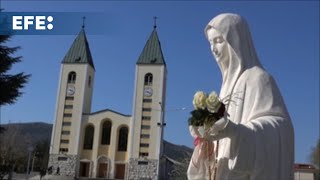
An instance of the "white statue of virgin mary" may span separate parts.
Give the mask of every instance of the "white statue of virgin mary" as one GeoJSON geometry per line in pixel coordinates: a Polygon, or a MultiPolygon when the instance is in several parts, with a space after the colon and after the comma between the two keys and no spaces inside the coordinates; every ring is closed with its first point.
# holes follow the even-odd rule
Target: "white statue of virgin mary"
{"type": "Polygon", "coordinates": [[[205,171],[194,166],[194,163],[190,162],[188,172],[188,178],[193,180],[197,179],[234,180],[289,180],[293,179],[294,148],[294,136],[293,127],[283,99],[274,79],[264,69],[258,60],[247,23],[241,16],[234,14],[220,14],[211,20],[205,28],[205,34],[210,44],[211,50],[221,70],[223,80],[220,93],[220,99],[227,99],[226,110],[228,115],[216,122],[212,127],[212,134],[211,139],[215,146],[216,161],[214,163],[213,173],[209,173],[211,177],[205,171]]]}

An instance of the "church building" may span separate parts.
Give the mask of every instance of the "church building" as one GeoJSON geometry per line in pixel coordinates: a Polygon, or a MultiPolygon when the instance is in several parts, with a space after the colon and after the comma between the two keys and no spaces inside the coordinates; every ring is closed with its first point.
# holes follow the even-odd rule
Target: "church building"
{"type": "Polygon", "coordinates": [[[80,31],[63,60],[61,64],[54,123],[52,133],[48,168],[52,170],[52,175],[75,178],[130,179],[160,179],[162,159],[164,114],[166,91],[166,86],[167,70],[157,32],[156,25],[154,28],[141,53],[136,62],[134,90],[133,95],[133,108],[132,115],[127,115],[108,109],[101,110],[96,112],[91,112],[92,96],[94,85],[95,69],[84,27],[80,31]],[[160,107],[155,110],[154,107],[160,107]]]}

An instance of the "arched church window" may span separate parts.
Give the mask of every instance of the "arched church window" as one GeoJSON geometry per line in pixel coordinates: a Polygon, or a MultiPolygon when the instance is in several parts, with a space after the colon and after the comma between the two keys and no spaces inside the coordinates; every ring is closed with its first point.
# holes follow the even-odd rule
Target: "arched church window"
{"type": "Polygon", "coordinates": [[[106,145],[110,145],[110,143],[111,129],[112,125],[110,121],[107,121],[103,123],[102,131],[102,135],[101,144],[106,145]]]}
{"type": "Polygon", "coordinates": [[[147,73],[145,76],[144,86],[145,85],[152,85],[153,77],[154,76],[150,73],[147,73]]]}
{"type": "Polygon", "coordinates": [[[69,73],[68,78],[68,83],[70,83],[74,84],[76,81],[76,73],[73,71],[69,73]]]}
{"type": "Polygon", "coordinates": [[[86,149],[92,149],[93,145],[94,131],[94,127],[91,125],[90,125],[86,127],[85,130],[84,144],[83,148],[86,149]]]}
{"type": "Polygon", "coordinates": [[[128,129],[127,127],[123,127],[121,128],[120,128],[119,132],[118,147],[118,151],[127,151],[128,134],[128,129]]]}

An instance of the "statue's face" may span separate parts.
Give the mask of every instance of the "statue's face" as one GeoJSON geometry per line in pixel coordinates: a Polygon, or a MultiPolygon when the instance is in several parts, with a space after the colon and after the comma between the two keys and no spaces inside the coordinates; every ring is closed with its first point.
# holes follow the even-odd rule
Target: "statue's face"
{"type": "Polygon", "coordinates": [[[228,47],[227,43],[224,39],[221,33],[216,30],[212,28],[210,28],[209,30],[208,28],[207,34],[210,45],[211,50],[214,56],[217,61],[217,62],[226,60],[228,57],[228,47]]]}

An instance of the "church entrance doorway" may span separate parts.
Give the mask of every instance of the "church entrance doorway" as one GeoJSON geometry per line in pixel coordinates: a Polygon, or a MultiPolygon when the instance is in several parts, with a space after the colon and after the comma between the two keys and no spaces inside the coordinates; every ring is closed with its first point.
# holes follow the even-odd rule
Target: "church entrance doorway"
{"type": "Polygon", "coordinates": [[[116,170],[115,174],[115,178],[118,179],[124,179],[125,175],[125,164],[116,164],[115,167],[115,172],[116,170]]]}
{"type": "Polygon", "coordinates": [[[108,164],[106,163],[100,163],[99,166],[98,177],[101,178],[107,178],[108,172],[108,164]]]}
{"type": "Polygon", "coordinates": [[[97,164],[96,168],[97,167],[96,171],[97,173],[97,177],[102,178],[108,178],[109,174],[109,164],[110,160],[104,155],[97,157],[98,161],[97,159],[97,164]]]}
{"type": "Polygon", "coordinates": [[[83,177],[89,177],[89,175],[90,163],[88,162],[80,162],[80,176],[83,177]]]}

